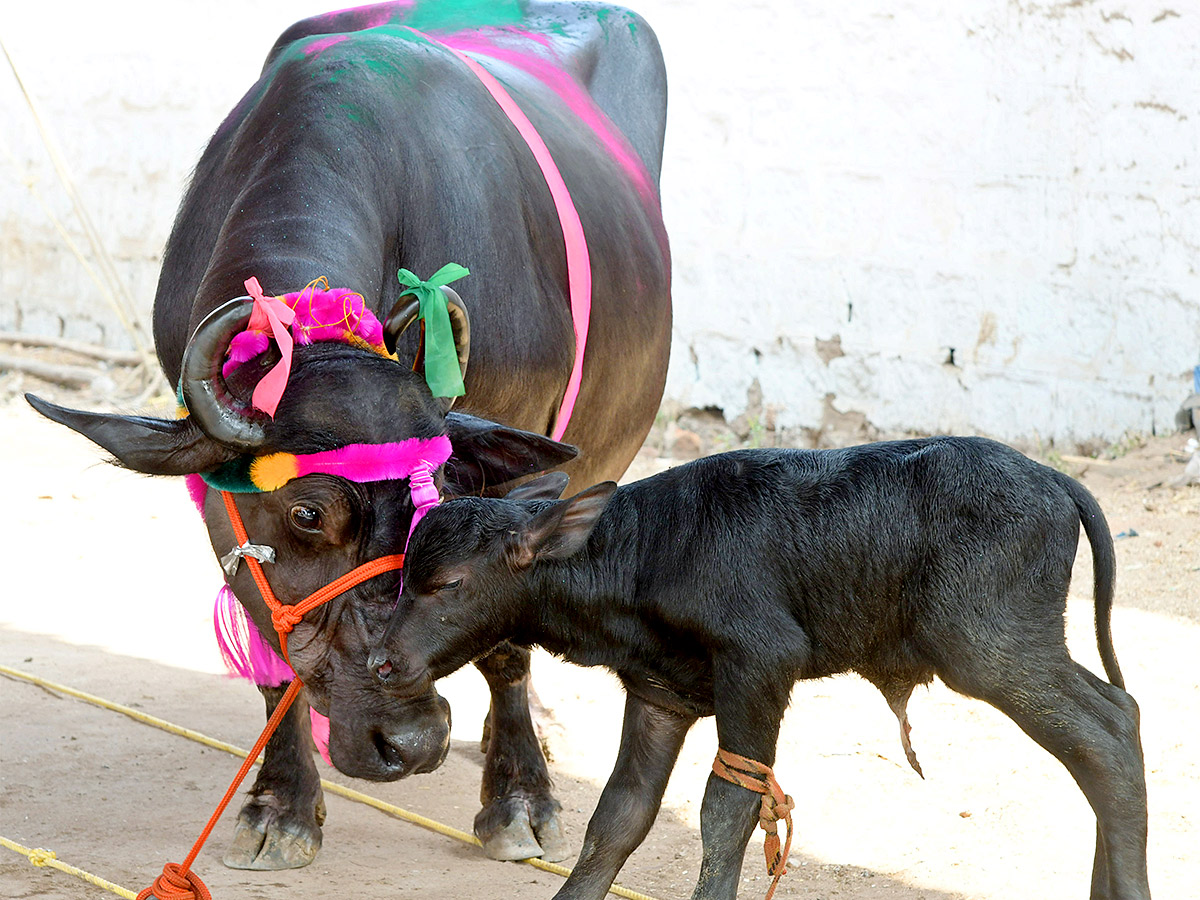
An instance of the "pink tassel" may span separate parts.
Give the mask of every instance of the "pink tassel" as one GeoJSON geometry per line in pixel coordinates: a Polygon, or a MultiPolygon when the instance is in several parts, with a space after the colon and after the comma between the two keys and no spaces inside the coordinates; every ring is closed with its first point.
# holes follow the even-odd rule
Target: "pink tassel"
{"type": "MultiPolygon", "coordinates": [[[[224,585],[218,593],[214,608],[214,628],[219,650],[231,677],[240,677],[261,686],[277,687],[294,679],[294,672],[264,639],[228,586],[224,585]]],[[[326,763],[332,765],[329,749],[330,724],[328,718],[310,708],[311,729],[315,745],[326,763]]]]}
{"type": "Polygon", "coordinates": [[[310,707],[311,732],[318,751],[327,764],[333,766],[329,750],[330,723],[328,718],[310,707]]]}
{"type": "Polygon", "coordinates": [[[276,651],[265,641],[228,586],[224,585],[219,592],[214,607],[214,628],[220,653],[231,675],[241,677],[261,686],[277,687],[293,679],[293,671],[276,651]]]}

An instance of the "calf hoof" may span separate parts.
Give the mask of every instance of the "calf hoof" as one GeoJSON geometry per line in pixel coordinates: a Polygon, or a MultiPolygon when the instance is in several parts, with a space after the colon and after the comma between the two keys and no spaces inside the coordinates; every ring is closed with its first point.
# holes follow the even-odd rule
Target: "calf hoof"
{"type": "Polygon", "coordinates": [[[557,861],[567,858],[571,853],[558,818],[559,803],[551,800],[543,814],[531,813],[531,804],[524,799],[511,797],[494,800],[477,815],[474,830],[486,853],[491,859],[511,861],[539,857],[548,861],[557,861]]]}
{"type": "Polygon", "coordinates": [[[314,860],[322,844],[321,824],[325,818],[324,800],[319,800],[312,816],[306,817],[293,811],[279,808],[278,800],[273,795],[265,794],[250,798],[240,811],[233,841],[222,859],[226,866],[235,869],[264,870],[284,870],[304,867],[314,860]]]}

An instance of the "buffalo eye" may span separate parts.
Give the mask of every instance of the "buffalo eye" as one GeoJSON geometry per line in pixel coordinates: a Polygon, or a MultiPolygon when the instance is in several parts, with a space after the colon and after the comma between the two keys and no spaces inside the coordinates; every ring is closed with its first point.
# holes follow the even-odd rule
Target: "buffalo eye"
{"type": "Polygon", "coordinates": [[[321,515],[319,510],[309,506],[298,504],[291,507],[289,514],[290,520],[298,529],[308,532],[316,532],[321,530],[321,515]]]}
{"type": "Polygon", "coordinates": [[[445,583],[436,588],[436,592],[449,591],[458,588],[462,583],[462,579],[460,578],[445,583]]]}

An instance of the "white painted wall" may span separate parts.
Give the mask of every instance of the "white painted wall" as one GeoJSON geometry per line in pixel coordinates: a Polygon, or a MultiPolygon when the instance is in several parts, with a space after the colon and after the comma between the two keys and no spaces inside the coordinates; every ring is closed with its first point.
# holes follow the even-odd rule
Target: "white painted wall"
{"type": "MultiPolygon", "coordinates": [[[[4,1],[0,36],[70,168],[73,181],[128,291],[148,324],[163,248],[190,173],[211,133],[256,78],[274,38],[291,22],[326,6],[319,0],[257,0],[250,2],[163,3],[150,0],[70,0],[50,6],[4,1]]],[[[10,69],[0,58],[0,247],[0,328],[39,334],[55,334],[122,347],[131,346],[129,336],[84,268],[50,222],[48,207],[92,264],[96,263],[10,69]],[[24,185],[32,180],[42,202],[24,185]]]]}
{"type": "MultiPolygon", "coordinates": [[[[675,259],[676,327],[667,399],[819,441],[844,413],[867,422],[871,433],[971,432],[1068,444],[1135,431],[1169,430],[1200,358],[1200,178],[1200,10],[1173,0],[933,3],[909,0],[847,2],[646,0],[634,4],[655,27],[666,53],[672,91],[663,188],[675,259]]],[[[0,32],[62,145],[83,195],[139,305],[149,309],[160,252],[188,172],[212,129],[252,81],[276,32],[320,4],[211,2],[194,19],[165,3],[80,4],[64,25],[27,8],[6,12],[0,32]]],[[[0,160],[0,327],[40,332],[64,330],[71,336],[122,344],[120,329],[18,178],[32,177],[60,218],[71,218],[9,73],[0,70],[1,151],[7,145],[17,161],[0,160]]]]}

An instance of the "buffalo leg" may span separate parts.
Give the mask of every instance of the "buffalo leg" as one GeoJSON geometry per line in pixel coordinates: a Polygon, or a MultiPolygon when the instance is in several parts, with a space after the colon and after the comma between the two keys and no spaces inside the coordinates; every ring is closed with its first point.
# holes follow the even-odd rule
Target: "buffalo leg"
{"type": "Polygon", "coordinates": [[[528,689],[530,655],[529,650],[505,643],[475,663],[489,684],[491,695],[486,753],[481,791],[482,810],[475,817],[474,830],[488,855],[494,859],[515,860],[541,856],[548,860],[564,860],[570,852],[559,822],[560,803],[551,795],[551,782],[544,757],[535,733],[529,708],[528,689]]]}
{"type": "Polygon", "coordinates": [[[987,701],[1009,716],[1030,736],[1066,767],[1088,800],[1097,817],[1097,843],[1091,890],[1091,900],[1149,900],[1146,854],[1147,842],[1147,801],[1137,706],[1132,697],[1121,689],[1104,682],[1071,660],[1062,646],[1039,653],[1026,646],[1022,659],[1000,652],[964,665],[962,660],[941,676],[951,688],[987,701]]]}
{"type": "MultiPolygon", "coordinates": [[[[321,846],[325,809],[318,774],[313,756],[314,745],[311,736],[308,707],[302,698],[297,698],[264,748],[264,762],[238,816],[234,838],[223,859],[226,866],[239,869],[277,870],[302,867],[312,862],[321,846]]],[[[265,700],[268,719],[289,687],[286,683],[277,687],[258,686],[265,700]]]]}
{"type": "MultiPolygon", "coordinates": [[[[716,667],[714,686],[715,710],[719,745],[722,749],[773,767],[781,721],[789,699],[791,681],[778,673],[786,670],[783,666],[772,667],[759,660],[748,660],[741,664],[721,664],[716,667]],[[752,677],[757,672],[765,677],[752,677]]],[[[708,779],[701,809],[702,862],[693,900],[734,900],[748,843],[758,823],[762,799],[761,795],[712,774],[708,779]]]]}
{"type": "Polygon", "coordinates": [[[617,761],[589,823],[579,858],[564,886],[555,895],[555,900],[598,900],[604,896],[627,858],[646,836],[658,812],[666,785],[687,733],[695,719],[650,704],[632,695],[628,695],[617,761]]]}

